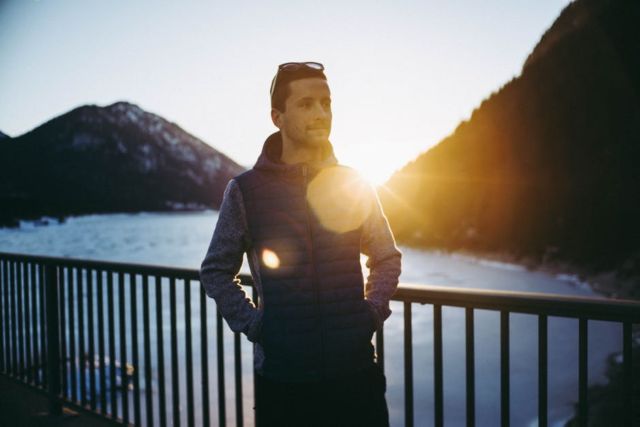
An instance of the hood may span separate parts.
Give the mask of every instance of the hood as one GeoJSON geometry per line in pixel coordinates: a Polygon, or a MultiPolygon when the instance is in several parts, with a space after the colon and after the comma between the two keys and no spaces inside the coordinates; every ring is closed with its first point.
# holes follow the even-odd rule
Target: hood
{"type": "Polygon", "coordinates": [[[326,167],[337,165],[338,161],[334,153],[332,144],[328,141],[322,147],[322,159],[318,162],[301,162],[293,164],[288,164],[281,161],[282,145],[282,138],[279,130],[269,136],[265,141],[261,152],[256,163],[253,168],[257,170],[287,174],[301,174],[302,168],[306,165],[312,173],[320,170],[326,167]]]}

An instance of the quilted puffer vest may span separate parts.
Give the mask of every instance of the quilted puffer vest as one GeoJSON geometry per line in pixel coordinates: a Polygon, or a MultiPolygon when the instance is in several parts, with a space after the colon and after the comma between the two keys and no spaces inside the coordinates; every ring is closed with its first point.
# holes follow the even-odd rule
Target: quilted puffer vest
{"type": "Polygon", "coordinates": [[[236,177],[242,192],[251,242],[260,258],[260,273],[263,292],[263,310],[261,341],[264,352],[263,375],[272,379],[297,382],[333,379],[371,366],[374,362],[374,349],[371,341],[375,328],[375,321],[364,297],[364,282],[360,259],[360,240],[362,227],[343,233],[332,231],[323,226],[306,199],[308,185],[322,167],[345,167],[337,164],[331,145],[327,145],[323,166],[305,163],[287,164],[280,162],[282,141],[278,132],[269,137],[254,168],[236,177]],[[278,261],[277,267],[270,263],[264,253],[275,253],[278,261]]]}

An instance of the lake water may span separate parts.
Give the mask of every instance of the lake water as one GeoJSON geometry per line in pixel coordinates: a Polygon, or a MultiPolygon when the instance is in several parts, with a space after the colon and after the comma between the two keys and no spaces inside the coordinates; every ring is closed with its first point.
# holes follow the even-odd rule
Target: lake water
{"type": "MultiPolygon", "coordinates": [[[[68,218],[64,223],[43,226],[24,221],[20,229],[0,229],[0,251],[19,253],[172,266],[198,269],[208,247],[217,218],[217,211],[94,215],[68,218]]],[[[406,283],[594,296],[589,288],[570,277],[528,271],[518,266],[463,256],[399,247],[403,253],[403,271],[400,281],[406,283]]],[[[571,319],[549,318],[549,425],[560,426],[571,416],[578,394],[578,321],[571,319]]],[[[537,426],[537,320],[536,316],[511,314],[511,423],[515,426],[537,426]]],[[[499,313],[477,310],[475,321],[476,405],[476,426],[499,426],[500,355],[499,313]]],[[[445,426],[465,425],[465,372],[464,309],[444,307],[443,312],[444,381],[445,426]]],[[[433,426],[433,331],[431,306],[413,304],[414,417],[416,426],[433,426]]],[[[391,301],[392,315],[385,324],[385,368],[388,386],[387,398],[392,426],[404,426],[403,303],[391,301]]],[[[621,326],[607,322],[591,321],[589,325],[589,383],[603,383],[607,355],[621,350],[621,326]]],[[[212,425],[217,425],[217,394],[215,336],[215,302],[208,298],[209,383],[212,425]]],[[[245,425],[253,426],[252,345],[243,338],[242,357],[245,425]]],[[[226,325],[224,331],[227,424],[235,425],[233,370],[233,335],[226,325]]],[[[196,422],[200,415],[201,400],[200,389],[199,306],[194,298],[191,311],[193,340],[196,422]]],[[[170,380],[169,313],[167,285],[163,283],[165,379],[170,380]]],[[[177,301],[179,347],[184,349],[184,300],[181,287],[177,301]]],[[[181,421],[186,424],[186,401],[185,368],[180,364],[181,421]]],[[[152,364],[154,387],[157,381],[158,364],[155,355],[152,364]]],[[[150,291],[151,313],[155,312],[155,293],[153,285],[150,291]]],[[[190,283],[192,298],[197,295],[199,282],[190,283]]],[[[171,420],[171,396],[167,394],[167,418],[171,420]]],[[[139,328],[140,358],[142,359],[142,332],[139,328]]],[[[139,302],[141,298],[141,281],[136,281],[139,302]]],[[[155,336],[155,323],[152,316],[151,337],[155,336]]],[[[250,273],[245,259],[241,272],[250,273]]],[[[138,310],[138,326],[142,320],[142,310],[138,310]]],[[[362,257],[363,271],[366,278],[367,270],[362,257]]],[[[144,413],[144,388],[142,408],[144,413]]]]}

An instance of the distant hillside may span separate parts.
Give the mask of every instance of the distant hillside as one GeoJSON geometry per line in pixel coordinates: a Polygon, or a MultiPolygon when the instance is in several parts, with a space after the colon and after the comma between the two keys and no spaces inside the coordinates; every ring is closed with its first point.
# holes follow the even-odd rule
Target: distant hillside
{"type": "Polygon", "coordinates": [[[513,79],[488,98],[449,136],[396,173],[381,191],[381,199],[397,239],[402,243],[420,246],[502,252],[540,261],[558,259],[584,266],[595,272],[615,268],[622,274],[640,274],[640,95],[640,2],[629,0],[577,0],[566,7],[529,56],[519,77],[513,79]]]}
{"type": "Polygon", "coordinates": [[[0,141],[4,140],[5,139],[10,138],[9,136],[0,131],[0,141]]]}
{"type": "Polygon", "coordinates": [[[27,133],[15,138],[0,139],[0,224],[16,224],[16,218],[36,218],[43,215],[58,216],[92,213],[150,211],[219,207],[224,189],[229,179],[245,170],[240,165],[182,129],[177,125],[127,102],[119,102],[105,107],[90,105],[77,108],[51,120],[27,133]]]}

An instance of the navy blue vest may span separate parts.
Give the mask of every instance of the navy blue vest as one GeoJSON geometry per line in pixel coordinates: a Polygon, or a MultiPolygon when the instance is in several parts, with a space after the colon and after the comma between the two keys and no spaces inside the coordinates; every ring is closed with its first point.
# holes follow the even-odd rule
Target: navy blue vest
{"type": "MultiPolygon", "coordinates": [[[[371,341],[375,328],[375,321],[364,297],[364,284],[360,258],[360,242],[362,227],[343,233],[332,231],[322,225],[306,199],[307,187],[319,170],[304,163],[289,165],[279,162],[280,138],[278,132],[267,139],[260,157],[254,168],[236,177],[242,192],[251,242],[260,259],[260,271],[263,290],[263,312],[261,338],[264,354],[263,374],[267,377],[282,381],[311,381],[337,378],[371,366],[374,360],[374,349],[371,341]],[[268,266],[262,256],[264,250],[273,251],[279,260],[278,267],[268,266]]],[[[336,164],[328,167],[345,167],[336,164]]]]}

